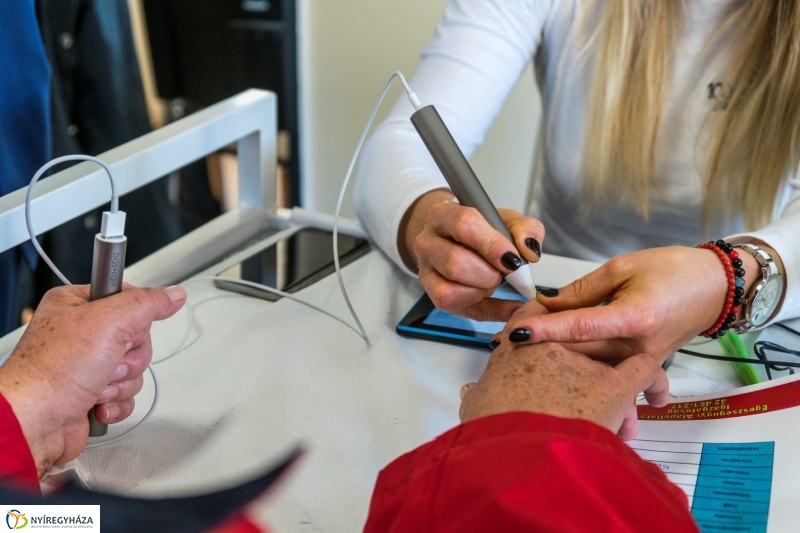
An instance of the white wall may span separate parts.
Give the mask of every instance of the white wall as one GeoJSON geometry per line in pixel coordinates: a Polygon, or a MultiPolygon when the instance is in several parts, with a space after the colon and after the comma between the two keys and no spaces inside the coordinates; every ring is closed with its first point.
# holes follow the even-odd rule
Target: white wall
{"type": "MultiPolygon", "coordinates": [[[[374,103],[390,74],[399,69],[410,78],[418,62],[421,49],[431,39],[447,0],[299,0],[298,8],[303,181],[302,200],[305,207],[332,213],[341,183],[358,139],[374,103]]],[[[530,68],[523,75],[488,135],[485,143],[470,160],[488,192],[497,205],[523,210],[540,115],[540,104],[530,68]]],[[[379,118],[384,116],[401,92],[398,85],[385,103],[379,118]]],[[[352,205],[348,196],[343,213],[353,217],[352,205]]]]}

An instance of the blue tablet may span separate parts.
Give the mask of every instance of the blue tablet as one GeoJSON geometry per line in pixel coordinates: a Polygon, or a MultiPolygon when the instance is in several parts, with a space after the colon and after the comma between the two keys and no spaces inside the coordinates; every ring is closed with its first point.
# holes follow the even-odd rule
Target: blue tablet
{"type": "MultiPolygon", "coordinates": [[[[493,335],[502,330],[505,322],[481,322],[458,316],[439,309],[434,306],[427,294],[424,294],[406,314],[396,326],[397,333],[404,336],[472,347],[477,348],[490,349],[489,344],[493,335]]],[[[526,298],[517,292],[509,284],[505,283],[497,288],[492,297],[497,298],[515,300],[526,302],[526,298]]]]}

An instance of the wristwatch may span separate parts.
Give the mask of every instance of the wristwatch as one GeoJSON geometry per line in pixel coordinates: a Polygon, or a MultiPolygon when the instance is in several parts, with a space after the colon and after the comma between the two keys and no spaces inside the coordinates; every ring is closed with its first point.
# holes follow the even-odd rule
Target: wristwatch
{"type": "Polygon", "coordinates": [[[779,303],[783,293],[784,281],[777,265],[770,254],[758,246],[750,244],[738,244],[733,247],[753,256],[760,266],[762,274],[761,278],[750,290],[748,294],[743,297],[742,305],[744,309],[744,318],[740,319],[732,325],[732,329],[738,333],[742,333],[765,324],[772,315],[779,303]]]}

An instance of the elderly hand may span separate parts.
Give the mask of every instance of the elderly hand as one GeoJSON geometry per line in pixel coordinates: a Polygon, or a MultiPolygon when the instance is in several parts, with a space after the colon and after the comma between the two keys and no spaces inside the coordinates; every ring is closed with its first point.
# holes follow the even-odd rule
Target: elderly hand
{"type": "Polygon", "coordinates": [[[453,197],[449,191],[437,190],[422,196],[410,210],[400,229],[400,250],[408,264],[413,256],[418,268],[419,280],[435,305],[441,309],[477,320],[506,321],[522,303],[514,301],[489,298],[505,275],[516,270],[521,263],[519,253],[529,262],[538,262],[541,252],[540,246],[544,236],[544,227],[539,221],[526,217],[515,211],[506,209],[499,210],[515,241],[511,242],[494,229],[476,210],[450,201],[453,197]]]}
{"type": "Polygon", "coordinates": [[[553,343],[526,345],[503,342],[491,355],[486,369],[477,383],[464,386],[459,418],[464,422],[495,414],[518,411],[528,411],[566,418],[586,419],[608,429],[626,439],[636,438],[635,396],[643,390],[650,405],[663,406],[669,401],[668,381],[665,373],[653,358],[643,354],[630,357],[614,367],[598,362],[553,343]]]}
{"type": "MultiPolygon", "coordinates": [[[[524,307],[509,320],[504,330],[504,337],[516,342],[535,343],[550,341],[569,344],[571,348],[595,358],[607,360],[619,360],[635,354],[647,353],[661,363],[671,354],[714,323],[720,315],[725,301],[728,285],[724,267],[713,251],[677,246],[651,249],[615,257],[595,271],[559,290],[558,295],[550,298],[540,295],[540,301],[550,310],[551,314],[528,313],[524,307]],[[605,306],[595,307],[609,297],[612,302],[605,306]]],[[[757,268],[746,265],[748,285],[758,276],[757,268]]],[[[749,254],[741,254],[744,260],[748,260],[749,254]]]]}
{"type": "Polygon", "coordinates": [[[85,446],[89,429],[87,414],[93,407],[98,420],[105,423],[120,422],[132,413],[134,406],[134,397],[143,387],[143,373],[152,359],[152,346],[149,332],[152,322],[170,317],[181,308],[186,298],[186,292],[178,286],[165,289],[139,289],[128,286],[119,294],[89,303],[89,286],[68,286],[50,290],[42,300],[30,324],[9,359],[0,369],[0,391],[15,412],[30,447],[40,475],[54,464],[66,462],[76,457],[85,446]]]}

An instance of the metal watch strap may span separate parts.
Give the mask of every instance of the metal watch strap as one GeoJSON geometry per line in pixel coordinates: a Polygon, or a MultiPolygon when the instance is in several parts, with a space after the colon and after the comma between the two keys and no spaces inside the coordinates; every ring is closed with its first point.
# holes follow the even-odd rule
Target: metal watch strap
{"type": "Polygon", "coordinates": [[[750,321],[752,305],[761,290],[771,278],[780,277],[780,272],[775,262],[770,254],[757,245],[751,244],[735,244],[734,248],[744,251],[753,257],[759,265],[762,274],[761,279],[755,283],[749,292],[744,295],[742,305],[744,312],[743,318],[737,321],[732,325],[732,329],[738,333],[744,333],[755,327],[750,321]]]}

